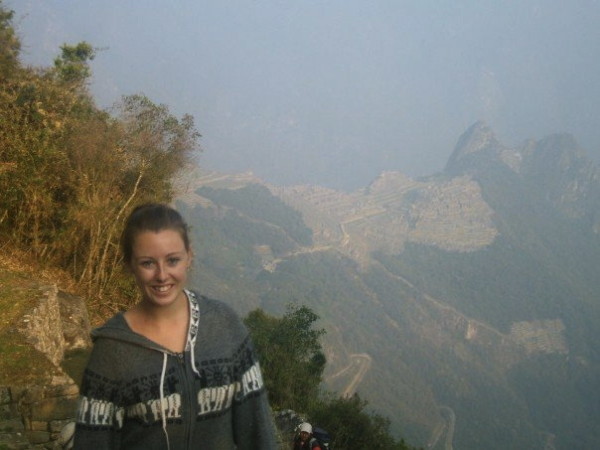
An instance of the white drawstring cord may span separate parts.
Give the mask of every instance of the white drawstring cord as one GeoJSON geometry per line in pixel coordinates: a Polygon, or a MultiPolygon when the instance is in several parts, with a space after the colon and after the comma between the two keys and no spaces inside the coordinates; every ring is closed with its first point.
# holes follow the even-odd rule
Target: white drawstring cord
{"type": "Polygon", "coordinates": [[[195,336],[194,339],[190,341],[190,351],[192,368],[193,372],[200,378],[200,374],[195,364],[195,355],[194,357],[195,351],[195,336]]]}
{"type": "Polygon", "coordinates": [[[163,431],[165,435],[167,443],[167,449],[170,450],[169,435],[168,437],[167,426],[166,412],[164,406],[164,381],[166,372],[167,360],[167,353],[163,353],[163,363],[160,381],[160,405],[163,431]]]}

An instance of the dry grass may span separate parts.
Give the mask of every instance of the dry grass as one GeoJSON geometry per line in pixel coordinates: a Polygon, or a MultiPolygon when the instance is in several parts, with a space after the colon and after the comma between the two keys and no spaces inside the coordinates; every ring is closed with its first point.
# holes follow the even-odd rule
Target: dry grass
{"type": "Polygon", "coordinates": [[[46,283],[57,284],[60,289],[68,292],[77,293],[78,289],[77,284],[68,273],[55,267],[45,266],[39,263],[35,257],[28,252],[18,249],[9,243],[4,242],[0,242],[0,254],[3,256],[0,259],[0,272],[5,271],[9,271],[21,274],[46,283]]]}

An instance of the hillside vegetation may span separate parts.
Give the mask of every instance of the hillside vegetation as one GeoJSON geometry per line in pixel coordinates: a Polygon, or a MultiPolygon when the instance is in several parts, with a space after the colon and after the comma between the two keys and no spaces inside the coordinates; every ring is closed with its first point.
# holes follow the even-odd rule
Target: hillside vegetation
{"type": "Polygon", "coordinates": [[[25,67],[19,60],[20,43],[12,25],[12,13],[0,3],[0,191],[0,240],[18,249],[27,251],[33,260],[64,269],[76,283],[78,291],[88,295],[95,311],[103,315],[115,310],[131,301],[131,288],[121,277],[118,250],[118,239],[122,222],[132,208],[144,201],[170,201],[174,194],[172,179],[186,164],[197,147],[198,134],[191,116],[174,117],[165,105],[158,105],[140,94],[122,97],[108,113],[97,108],[86,86],[91,74],[89,63],[96,55],[96,49],[86,42],[62,46],[53,66],[46,68],[25,67]]]}

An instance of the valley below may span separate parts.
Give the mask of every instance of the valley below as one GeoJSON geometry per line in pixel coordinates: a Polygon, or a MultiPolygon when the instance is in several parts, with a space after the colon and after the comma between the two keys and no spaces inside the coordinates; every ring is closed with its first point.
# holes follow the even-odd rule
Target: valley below
{"type": "Polygon", "coordinates": [[[581,171],[590,192],[599,192],[598,179],[586,173],[594,167],[560,155],[572,149],[559,147],[570,140],[556,139],[556,150],[543,140],[544,160],[534,144],[515,149],[505,148],[482,123],[476,124],[462,136],[444,172],[414,181],[398,172],[384,172],[367,187],[350,193],[314,186],[272,186],[249,173],[228,175],[195,170],[177,201],[192,225],[198,260],[193,279],[201,292],[229,301],[242,315],[258,307],[275,316],[283,313],[288,303],[305,304],[316,312],[326,333],[322,340],[327,358],[324,387],[346,397],[358,393],[374,410],[390,418],[392,431],[416,445],[434,449],[578,448],[576,442],[600,443],[600,436],[593,430],[595,389],[600,374],[595,319],[600,319],[599,286],[600,239],[586,217],[596,217],[589,192],[559,196],[557,189],[570,189],[574,181],[559,182],[552,196],[536,182],[538,159],[546,165],[557,164],[568,179],[581,171]],[[565,407],[574,414],[563,416],[565,407]],[[572,166],[561,167],[567,159],[572,166]]]}

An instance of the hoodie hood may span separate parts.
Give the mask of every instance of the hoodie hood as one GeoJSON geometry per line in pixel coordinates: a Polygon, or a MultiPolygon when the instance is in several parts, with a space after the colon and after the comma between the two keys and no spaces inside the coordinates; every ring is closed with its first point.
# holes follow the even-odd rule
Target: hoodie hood
{"type": "MultiPolygon", "coordinates": [[[[119,312],[100,327],[93,329],[91,335],[93,343],[99,339],[111,339],[136,345],[168,354],[177,354],[170,350],[134,331],[130,328],[122,312],[119,312]]],[[[190,314],[185,351],[190,351],[194,348],[200,317],[198,301],[194,292],[187,290],[183,290],[188,300],[190,314]]]]}

